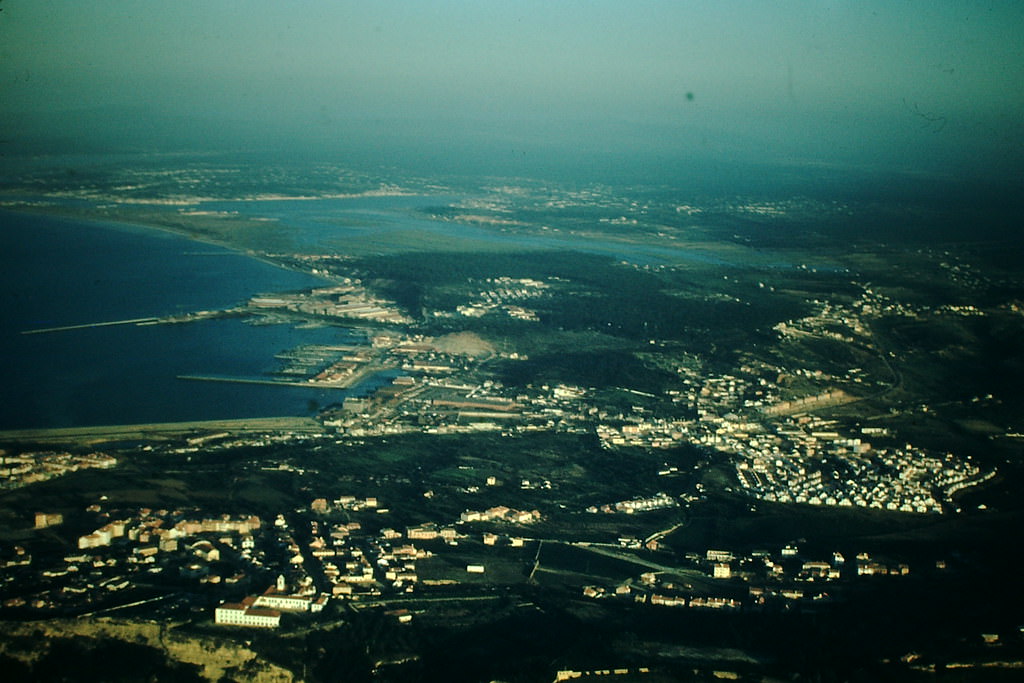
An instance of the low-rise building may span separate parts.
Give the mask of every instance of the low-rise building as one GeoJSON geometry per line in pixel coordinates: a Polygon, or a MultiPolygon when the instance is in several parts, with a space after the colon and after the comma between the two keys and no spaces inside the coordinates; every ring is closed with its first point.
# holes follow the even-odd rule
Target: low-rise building
{"type": "Polygon", "coordinates": [[[278,628],[280,624],[281,612],[275,609],[255,607],[256,598],[250,597],[245,598],[241,603],[223,603],[215,609],[215,624],[242,626],[258,628],[278,628]]]}

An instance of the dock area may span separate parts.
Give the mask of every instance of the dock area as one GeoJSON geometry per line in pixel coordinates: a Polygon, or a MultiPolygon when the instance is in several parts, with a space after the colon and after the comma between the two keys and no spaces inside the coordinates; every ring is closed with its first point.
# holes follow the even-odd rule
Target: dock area
{"type": "Polygon", "coordinates": [[[178,380],[264,385],[280,386],[309,389],[349,389],[383,368],[377,365],[368,365],[356,371],[337,380],[323,381],[316,381],[308,379],[282,379],[260,378],[228,377],[212,375],[177,375],[178,380]]]}

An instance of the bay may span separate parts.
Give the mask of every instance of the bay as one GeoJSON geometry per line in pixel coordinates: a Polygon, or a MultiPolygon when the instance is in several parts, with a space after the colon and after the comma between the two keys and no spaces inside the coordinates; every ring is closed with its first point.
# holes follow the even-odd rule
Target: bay
{"type": "MultiPolygon", "coordinates": [[[[343,400],[345,391],[178,380],[179,375],[259,376],[275,366],[274,354],[302,344],[358,342],[352,331],[342,328],[299,329],[286,325],[253,326],[234,318],[169,325],[99,327],[24,336],[24,330],[146,317],[231,307],[258,293],[296,290],[324,284],[323,280],[275,266],[241,253],[154,229],[0,211],[0,297],[0,354],[4,367],[0,391],[0,429],[66,427],[313,414],[320,406],[343,400]]],[[[350,391],[366,391],[367,383],[350,391]]],[[[370,378],[369,386],[385,380],[370,378]]]]}

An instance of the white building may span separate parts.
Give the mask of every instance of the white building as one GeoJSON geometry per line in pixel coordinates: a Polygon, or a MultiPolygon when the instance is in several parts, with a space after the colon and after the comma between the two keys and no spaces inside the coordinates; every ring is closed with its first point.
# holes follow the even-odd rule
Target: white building
{"type": "Polygon", "coordinates": [[[258,608],[253,606],[254,598],[245,598],[242,603],[223,603],[215,609],[215,624],[263,628],[279,628],[281,613],[273,609],[258,608]]]}

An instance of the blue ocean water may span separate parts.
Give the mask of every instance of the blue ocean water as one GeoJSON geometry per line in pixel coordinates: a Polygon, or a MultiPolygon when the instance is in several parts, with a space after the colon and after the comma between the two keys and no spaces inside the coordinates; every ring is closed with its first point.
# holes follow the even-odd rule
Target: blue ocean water
{"type": "Polygon", "coordinates": [[[354,333],[342,328],[299,329],[286,325],[252,326],[234,318],[172,325],[100,327],[32,335],[21,334],[23,330],[231,307],[258,293],[294,290],[324,284],[311,276],[282,269],[237,252],[152,229],[0,211],[0,297],[0,354],[4,368],[0,385],[0,429],[78,426],[311,414],[319,407],[342,399],[346,392],[258,385],[199,382],[176,379],[180,375],[257,376],[275,366],[274,354],[302,344],[352,342],[354,333]]]}

